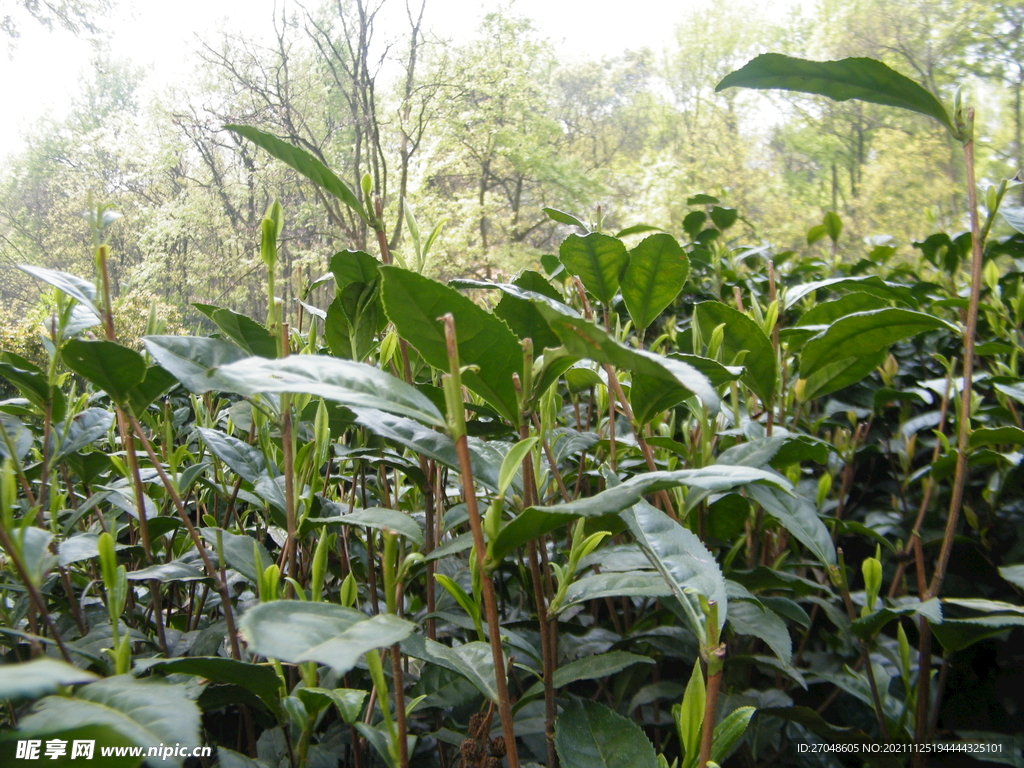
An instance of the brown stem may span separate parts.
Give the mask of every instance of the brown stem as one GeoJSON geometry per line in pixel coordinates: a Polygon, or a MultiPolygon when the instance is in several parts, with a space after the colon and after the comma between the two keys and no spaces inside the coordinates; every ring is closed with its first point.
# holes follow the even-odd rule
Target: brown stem
{"type": "MultiPolygon", "coordinates": [[[[898,563],[897,568],[890,585],[888,596],[892,600],[898,591],[901,580],[906,567],[907,559],[914,551],[914,540],[918,535],[934,489],[934,480],[929,477],[924,480],[924,492],[910,536],[902,554],[905,559],[898,563]]],[[[947,376],[940,408],[940,420],[937,428],[940,433],[944,430],[948,409],[950,388],[956,362],[954,358],[947,376]]],[[[938,458],[942,444],[942,440],[936,439],[930,462],[933,466],[938,458]]],[[[919,596],[923,596],[926,590],[919,590],[919,596]]]]}
{"type": "Polygon", "coordinates": [[[710,760],[712,747],[717,707],[717,703],[722,677],[721,656],[724,655],[724,649],[718,649],[713,652],[718,658],[717,670],[708,675],[705,692],[705,699],[704,714],[698,763],[698,768],[705,768],[710,760]]]}
{"type": "Polygon", "coordinates": [[[158,474],[179,516],[203,561],[207,575],[212,579],[220,595],[233,656],[237,660],[241,660],[241,653],[234,621],[232,605],[226,584],[211,561],[202,541],[189,516],[174,485],[156,455],[151,444],[135,418],[130,416],[130,422],[145,449],[150,460],[158,474]]]}
{"type": "MultiPolygon", "coordinates": [[[[963,146],[972,234],[972,253],[971,282],[964,339],[963,379],[958,427],[958,451],[953,488],[945,531],[938,561],[927,594],[921,598],[926,599],[939,595],[950,557],[962,503],[967,473],[967,453],[970,430],[970,411],[973,379],[974,353],[982,277],[983,245],[980,234],[974,161],[973,140],[969,140],[963,146]]],[[[968,123],[973,125],[974,109],[968,111],[968,123]]]]}
{"type": "MultiPolygon", "coordinates": [[[[467,438],[461,409],[450,408],[449,418],[455,429],[455,446],[459,462],[463,493],[473,538],[479,576],[481,583],[493,661],[500,716],[506,745],[509,768],[520,768],[517,750],[500,633],[500,626],[493,583],[484,566],[486,551],[482,523],[477,501],[467,438]]],[[[445,328],[450,374],[449,386],[461,391],[454,318],[450,313],[443,317],[445,328]]]]}
{"type": "MultiPolygon", "coordinates": [[[[649,471],[653,472],[657,470],[651,448],[636,425],[635,417],[615,372],[612,366],[606,364],[605,368],[609,383],[609,400],[617,399],[621,405],[639,447],[643,455],[649,471]]],[[[678,520],[675,510],[667,491],[662,490],[657,493],[666,513],[678,520]]]]}
{"type": "Polygon", "coordinates": [[[6,551],[29,595],[30,599],[39,615],[43,620],[66,662],[71,663],[71,657],[46,608],[45,602],[37,587],[31,579],[27,570],[11,539],[5,526],[0,525],[0,542],[6,551]]]}
{"type": "MultiPolygon", "coordinates": [[[[877,720],[881,734],[887,743],[891,739],[885,719],[878,687],[871,662],[869,649],[866,641],[862,638],[858,638],[862,658],[868,679],[877,720]]],[[[848,586],[842,549],[837,547],[837,554],[839,561],[840,587],[844,605],[851,622],[856,621],[857,617],[848,586]]]]}
{"type": "MultiPolygon", "coordinates": [[[[554,743],[554,726],[557,713],[555,697],[554,675],[557,664],[557,651],[551,643],[552,627],[545,588],[549,583],[542,572],[536,542],[532,540],[527,545],[528,559],[538,617],[541,641],[545,711],[545,741],[548,768],[558,768],[557,754],[554,743]]],[[[523,463],[523,508],[534,505],[538,502],[534,471],[532,465],[532,456],[528,453],[523,463]]],[[[528,415],[524,414],[520,427],[520,439],[527,439],[529,431],[528,415]]],[[[534,412],[532,416],[538,435],[542,434],[538,417],[534,412]]],[[[542,438],[548,454],[549,464],[557,471],[553,457],[542,438]]],[[[559,487],[567,498],[564,487],[559,477],[559,487]]]]}

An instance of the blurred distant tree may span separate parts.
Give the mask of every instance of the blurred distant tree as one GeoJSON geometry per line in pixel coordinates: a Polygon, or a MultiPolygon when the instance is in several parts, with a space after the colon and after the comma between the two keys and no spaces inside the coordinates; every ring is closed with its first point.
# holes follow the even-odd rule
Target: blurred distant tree
{"type": "Polygon", "coordinates": [[[98,22],[113,8],[113,0],[61,0],[54,2],[47,0],[0,0],[0,31],[13,39],[20,37],[20,30],[25,21],[34,20],[49,29],[60,27],[76,34],[97,34],[100,30],[98,22]]]}

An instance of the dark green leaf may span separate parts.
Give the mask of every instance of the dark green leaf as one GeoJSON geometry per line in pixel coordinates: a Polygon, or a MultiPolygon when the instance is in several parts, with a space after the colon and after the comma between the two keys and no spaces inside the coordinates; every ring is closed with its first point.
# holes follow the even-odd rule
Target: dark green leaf
{"type": "Polygon", "coordinates": [[[188,563],[177,560],[166,563],[162,563],[138,570],[128,572],[126,577],[130,580],[156,580],[162,582],[195,581],[205,579],[206,575],[195,566],[188,563]]]}
{"type": "Polygon", "coordinates": [[[380,614],[371,618],[355,610],[332,604],[285,600],[279,600],[251,607],[241,618],[240,629],[251,651],[263,656],[291,663],[314,661],[330,666],[340,675],[354,668],[362,656],[369,651],[390,646],[407,638],[416,626],[391,614],[380,614]]]}
{"type": "Polygon", "coordinates": [[[818,325],[828,325],[843,317],[854,313],[872,310],[881,309],[887,306],[887,300],[871,294],[857,291],[832,301],[821,302],[816,304],[799,318],[799,326],[818,325]]]}
{"type": "Polygon", "coordinates": [[[514,372],[521,376],[523,355],[519,341],[505,323],[453,289],[427,278],[397,267],[382,267],[384,304],[388,316],[402,337],[415,347],[429,364],[446,372],[449,366],[443,324],[438,319],[449,312],[454,316],[460,365],[478,365],[479,371],[465,371],[462,377],[464,384],[482,397],[512,423],[518,423],[519,417],[517,400],[512,377],[514,372]]]}
{"type": "Polygon", "coordinates": [[[645,597],[665,597],[673,593],[660,574],[648,571],[630,571],[628,572],[606,572],[598,574],[589,574],[571,584],[566,594],[566,603],[569,605],[594,599],[625,596],[630,597],[640,596],[645,597]]]}
{"type": "Polygon", "coordinates": [[[156,399],[178,384],[177,379],[160,365],[152,365],[147,368],[143,380],[130,390],[128,397],[128,405],[132,412],[139,418],[156,399]]]}
{"type": "Polygon", "coordinates": [[[632,376],[631,385],[628,396],[636,424],[641,427],[646,424],[659,414],[679,404],[689,397],[691,393],[677,384],[666,383],[663,379],[657,379],[637,373],[632,376]]]}
{"type": "MultiPolygon", "coordinates": [[[[200,711],[184,686],[169,685],[157,680],[138,680],[122,675],[97,681],[81,688],[74,697],[48,696],[38,703],[31,714],[20,721],[20,730],[43,732],[78,728],[91,725],[111,727],[132,741],[135,745],[147,748],[161,744],[200,744],[200,711]]],[[[181,766],[183,757],[167,757],[167,764],[181,766]]]]}
{"type": "Polygon", "coordinates": [[[718,605],[719,629],[725,624],[729,604],[725,582],[718,564],[713,556],[695,534],[648,503],[641,500],[622,516],[632,534],[671,588],[676,598],[681,601],[690,601],[687,590],[692,589],[718,605]]]}
{"type": "Polygon", "coordinates": [[[105,437],[113,424],[115,416],[112,412],[99,408],[89,408],[80,412],[67,422],[61,422],[54,427],[53,434],[55,446],[51,447],[51,460],[58,461],[105,437]]]}
{"type": "Polygon", "coordinates": [[[785,624],[773,611],[746,600],[735,599],[729,602],[728,619],[734,631],[742,635],[750,635],[762,639],[783,663],[790,665],[792,658],[792,641],[785,624]]]}
{"type": "MultiPolygon", "coordinates": [[[[546,348],[553,348],[560,345],[560,340],[551,330],[546,320],[541,316],[532,302],[505,292],[494,310],[494,314],[505,322],[519,339],[531,338],[536,355],[546,348]]],[[[513,285],[527,291],[547,296],[555,301],[561,301],[561,296],[541,274],[531,270],[525,270],[513,280],[513,285]]]]}
{"type": "Polygon", "coordinates": [[[397,510],[382,508],[369,508],[343,515],[315,518],[306,518],[311,523],[317,525],[349,525],[372,528],[380,530],[389,530],[401,534],[417,545],[422,546],[423,542],[423,533],[418,523],[408,515],[397,510]]]}
{"type": "Polygon", "coordinates": [[[826,227],[822,224],[811,226],[807,233],[806,239],[809,246],[817,242],[827,235],[826,227]]]}
{"type": "Polygon", "coordinates": [[[713,222],[718,229],[723,231],[734,225],[738,218],[738,211],[734,208],[727,208],[715,205],[712,209],[710,215],[713,222]]]}
{"type": "Polygon", "coordinates": [[[1000,213],[1007,224],[1020,233],[1024,234],[1024,208],[1007,206],[1000,207],[1000,213]]]}
{"type": "Polygon", "coordinates": [[[658,763],[653,746],[637,724],[598,703],[572,699],[556,720],[554,740],[561,765],[565,768],[657,768],[658,763]]]}
{"type": "Polygon", "coordinates": [[[71,370],[80,375],[96,387],[106,392],[112,399],[120,404],[126,404],[133,389],[142,382],[146,375],[147,367],[144,358],[133,350],[107,340],[89,341],[71,339],[65,343],[62,352],[63,361],[71,370]]]}
{"type": "Polygon", "coordinates": [[[714,727],[711,753],[711,762],[721,763],[732,753],[733,749],[744,735],[748,725],[756,710],[752,705],[736,709],[714,727]]]}
{"type": "Polygon", "coordinates": [[[47,404],[51,403],[51,419],[58,421],[64,417],[66,408],[66,399],[62,391],[56,387],[50,387],[46,374],[38,366],[19,355],[6,351],[0,351],[0,376],[5,378],[18,389],[19,393],[42,411],[45,411],[47,404]]]}
{"type": "MultiPolygon", "coordinates": [[[[220,534],[224,550],[224,558],[227,565],[240,573],[253,583],[258,583],[263,573],[273,562],[262,543],[252,537],[245,534],[236,534],[221,530],[220,534]],[[259,552],[259,562],[255,561],[254,549],[259,552]]],[[[201,528],[201,532],[209,547],[216,551],[218,536],[218,528],[201,528]]]]}
{"type": "Polygon", "coordinates": [[[572,234],[562,242],[559,249],[560,259],[568,272],[579,277],[586,289],[599,301],[606,305],[610,303],[618,290],[621,277],[627,266],[629,257],[624,244],[620,240],[597,232],[582,237],[572,234]]]}
{"type": "Polygon", "coordinates": [[[618,231],[615,235],[615,237],[620,239],[631,235],[657,231],[662,231],[660,228],[644,224],[637,224],[618,231]]]}
{"type": "Polygon", "coordinates": [[[694,367],[674,359],[662,357],[644,350],[636,350],[618,342],[593,323],[565,315],[545,304],[537,302],[538,309],[561,340],[571,355],[618,367],[663,381],[674,386],[681,386],[699,397],[709,411],[716,412],[719,407],[719,399],[707,378],[694,367]]]}
{"type": "Polygon", "coordinates": [[[649,472],[632,478],[593,496],[581,498],[566,504],[530,507],[504,526],[493,544],[493,557],[498,561],[522,545],[579,517],[596,517],[619,513],[635,505],[645,494],[682,485],[719,492],[742,486],[751,487],[758,482],[767,482],[788,489],[788,482],[776,474],[752,468],[713,465],[707,468],[666,472],[649,472]]]}
{"type": "MultiPolygon", "coordinates": [[[[559,689],[577,681],[608,678],[617,673],[636,664],[655,664],[654,660],[648,657],[622,651],[613,651],[585,657],[561,665],[554,673],[554,688],[559,689]]],[[[543,682],[538,682],[523,694],[522,699],[532,699],[544,693],[543,682]]]]}
{"type": "Polygon", "coordinates": [[[1010,566],[1004,566],[999,568],[999,572],[1002,578],[1020,587],[1024,588],[1024,565],[1014,565],[1010,566]]]}
{"type": "Polygon", "coordinates": [[[811,551],[820,562],[827,567],[837,562],[835,548],[828,530],[811,504],[802,497],[795,497],[768,487],[754,484],[747,486],[747,494],[811,551]]]}
{"type": "Polygon", "coordinates": [[[932,624],[932,631],[947,652],[951,653],[964,649],[981,640],[1006,632],[1014,627],[1024,627],[1024,615],[990,615],[967,619],[946,619],[940,624],[932,624]]]}
{"type": "Polygon", "coordinates": [[[703,228],[704,224],[707,220],[707,215],[704,211],[696,210],[688,213],[684,218],[682,224],[684,230],[692,241],[697,239],[703,228]]]}
{"type": "Polygon", "coordinates": [[[864,357],[849,357],[828,363],[807,378],[800,398],[806,402],[840,390],[861,380],[878,368],[885,360],[888,354],[888,347],[883,348],[864,357]]]}
{"type": "MultiPolygon", "coordinates": [[[[255,484],[263,475],[269,475],[263,451],[219,430],[199,427],[197,430],[210,450],[235,473],[250,483],[255,484]]],[[[275,467],[274,476],[278,474],[275,467]]]]}
{"type": "Polygon", "coordinates": [[[55,659],[41,657],[31,661],[22,663],[7,663],[0,665],[0,701],[15,701],[23,699],[33,699],[57,691],[60,686],[71,686],[91,682],[99,679],[97,675],[55,659]]]}
{"type": "Polygon", "coordinates": [[[346,250],[335,254],[330,260],[330,270],[334,277],[338,292],[355,283],[367,285],[379,279],[380,274],[379,269],[381,263],[365,252],[352,250],[346,250]]]}
{"type": "Polygon", "coordinates": [[[703,302],[696,306],[694,312],[695,322],[699,323],[702,337],[705,341],[709,340],[715,328],[724,323],[725,327],[722,351],[725,362],[732,364],[742,352],[747,351],[740,362],[746,370],[740,379],[766,403],[774,397],[777,374],[776,358],[771,342],[761,327],[746,315],[720,302],[703,302]]]}
{"type": "Polygon", "coordinates": [[[372,224],[363,206],[350,187],[322,163],[309,153],[277,138],[252,127],[228,124],[225,128],[255,143],[276,158],[282,161],[323,189],[336,197],[343,202],[367,224],[372,224]]]}
{"type": "Polygon", "coordinates": [[[929,600],[895,608],[882,608],[854,621],[852,627],[854,633],[863,638],[870,639],[876,635],[881,629],[893,619],[900,616],[921,614],[927,618],[931,625],[942,623],[943,619],[942,607],[938,599],[933,598],[929,600]]]}
{"type": "Polygon", "coordinates": [[[780,89],[822,95],[838,101],[854,99],[910,110],[932,117],[943,125],[956,137],[957,133],[944,106],[926,89],[877,60],[866,58],[848,58],[837,61],[817,62],[771,53],[758,56],[736,71],[726,76],[716,87],[716,92],[731,87],[743,87],[760,89],[780,89]]]}
{"type": "MultiPolygon", "coordinates": [[[[353,408],[357,423],[384,438],[395,442],[455,470],[460,469],[454,443],[446,434],[427,428],[413,420],[371,409],[353,408]]],[[[496,465],[481,448],[482,443],[471,437],[468,442],[472,468],[475,480],[491,490],[497,491],[499,461],[496,465]]]]}
{"type": "Polygon", "coordinates": [[[205,337],[161,336],[148,336],[142,339],[148,351],[164,369],[168,371],[189,390],[196,394],[202,394],[216,388],[209,380],[211,371],[224,365],[247,358],[245,351],[231,343],[205,337]]]}
{"type": "Polygon", "coordinates": [[[305,688],[296,690],[296,695],[302,700],[308,710],[313,710],[312,703],[317,702],[321,709],[333,703],[346,724],[353,725],[358,718],[364,701],[368,695],[368,691],[342,688],[337,689],[311,688],[305,688]]]}
{"type": "Polygon", "coordinates": [[[812,296],[816,291],[827,288],[834,289],[842,288],[854,291],[866,293],[887,300],[891,300],[914,306],[916,302],[909,288],[893,283],[884,281],[876,275],[861,277],[841,277],[806,283],[787,289],[784,299],[784,308],[788,309],[806,296],[812,296]]]}
{"type": "Polygon", "coordinates": [[[430,424],[444,426],[444,419],[434,404],[414,387],[373,366],[319,355],[295,355],[274,361],[258,357],[251,357],[225,365],[213,371],[208,378],[209,383],[218,390],[246,395],[288,392],[315,395],[349,406],[372,408],[411,417],[430,424]]]}
{"type": "Polygon", "coordinates": [[[168,660],[158,660],[154,663],[146,664],[147,669],[161,672],[166,675],[177,673],[198,676],[214,682],[236,685],[246,689],[255,694],[274,714],[280,714],[280,680],[272,667],[255,664],[222,657],[185,657],[168,660]]]}
{"type": "Polygon", "coordinates": [[[250,354],[274,359],[279,356],[279,347],[278,340],[263,326],[246,316],[224,308],[193,302],[194,307],[211,319],[226,336],[250,354]]]}
{"type": "Polygon", "coordinates": [[[842,232],[843,227],[841,219],[835,212],[829,211],[824,215],[823,224],[826,232],[833,243],[837,242],[842,232]]]}
{"type": "Polygon", "coordinates": [[[835,361],[847,358],[864,358],[890,346],[897,341],[928,331],[943,329],[955,334],[960,333],[954,326],[934,316],[897,307],[856,313],[836,321],[825,330],[807,342],[801,353],[800,376],[805,378],[835,361]]]}
{"type": "Polygon", "coordinates": [[[689,263],[684,251],[670,234],[658,233],[646,238],[629,252],[628,265],[622,278],[622,288],[623,300],[638,331],[643,332],[679,294],[689,273],[689,263]]]}
{"type": "Polygon", "coordinates": [[[401,646],[403,653],[418,659],[435,664],[458,674],[473,683],[479,691],[491,701],[498,702],[498,697],[492,652],[489,644],[477,641],[466,643],[457,647],[449,647],[418,634],[413,634],[402,641],[401,646]]]}
{"type": "Polygon", "coordinates": [[[968,444],[971,449],[982,446],[1015,445],[1024,445],[1024,430],[1011,426],[1003,426],[1001,427],[981,427],[976,429],[971,433],[968,444]]]}

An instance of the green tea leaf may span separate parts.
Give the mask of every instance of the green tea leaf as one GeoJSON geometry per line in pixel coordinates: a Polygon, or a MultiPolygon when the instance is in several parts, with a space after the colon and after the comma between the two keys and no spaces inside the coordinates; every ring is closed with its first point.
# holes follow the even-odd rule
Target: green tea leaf
{"type": "Polygon", "coordinates": [[[756,708],[751,706],[737,708],[714,727],[711,754],[711,761],[718,763],[724,762],[745,733],[751,719],[756,712],[756,708]]]}
{"type": "Polygon", "coordinates": [[[340,675],[351,671],[367,651],[390,646],[405,639],[413,632],[415,625],[391,614],[380,614],[371,618],[355,610],[332,604],[285,600],[278,600],[251,607],[240,619],[240,629],[251,651],[266,657],[290,663],[314,661],[330,666],[340,675]]]}
{"type": "Polygon", "coordinates": [[[618,290],[621,278],[629,261],[629,256],[623,243],[618,239],[599,233],[593,232],[585,236],[571,235],[562,242],[559,248],[559,255],[563,265],[570,274],[578,276],[587,290],[599,301],[606,305],[611,302],[618,290]]]}
{"type": "Polygon", "coordinates": [[[59,660],[43,657],[23,663],[7,663],[0,666],[0,701],[15,701],[23,699],[33,699],[57,691],[59,687],[77,685],[98,680],[98,676],[85,670],[79,669],[59,660]]]}
{"type": "Polygon", "coordinates": [[[706,340],[710,338],[715,328],[724,323],[726,327],[722,347],[724,361],[730,365],[744,351],[741,363],[746,370],[740,379],[765,402],[770,401],[774,395],[777,378],[777,368],[775,354],[770,340],[758,324],[742,313],[720,302],[703,302],[694,307],[695,322],[699,323],[702,337],[706,340]]]}
{"type": "Polygon", "coordinates": [[[565,768],[657,768],[658,764],[653,746],[639,726],[632,721],[595,702],[572,699],[556,719],[554,740],[560,763],[565,768]]]}
{"type": "MultiPolygon", "coordinates": [[[[239,439],[218,430],[198,427],[197,431],[213,454],[230,468],[236,474],[248,482],[254,485],[264,476],[270,475],[264,454],[257,448],[239,439]]],[[[279,474],[275,466],[272,473],[273,477],[279,474]]]]}
{"type": "Polygon", "coordinates": [[[21,271],[58,289],[77,301],[98,319],[101,315],[99,310],[95,284],[71,274],[34,266],[21,264],[17,266],[21,271]]]}
{"type": "MultiPolygon", "coordinates": [[[[434,460],[451,469],[458,470],[459,464],[454,442],[445,434],[429,428],[415,421],[374,409],[364,408],[352,408],[357,423],[378,435],[434,460]]],[[[481,450],[481,442],[471,437],[468,444],[474,480],[491,490],[497,491],[499,484],[499,465],[491,461],[489,455],[481,450]]]]}
{"type": "MultiPolygon", "coordinates": [[[[171,685],[155,680],[138,680],[122,675],[101,680],[82,687],[73,698],[49,696],[39,701],[31,714],[21,720],[18,728],[25,732],[66,730],[90,726],[108,726],[130,739],[135,745],[147,748],[161,744],[200,744],[200,711],[184,686],[171,685]]],[[[185,758],[170,756],[167,764],[180,766],[185,758]]]]}
{"type": "Polygon", "coordinates": [[[710,411],[717,412],[720,404],[719,398],[705,375],[687,363],[654,354],[645,350],[636,350],[618,342],[596,325],[580,318],[568,316],[545,304],[537,302],[536,306],[572,356],[591,360],[645,375],[673,386],[680,386],[698,397],[710,411]]]}
{"type": "Polygon", "coordinates": [[[113,342],[104,340],[90,341],[72,339],[66,342],[62,350],[63,361],[69,368],[109,395],[117,403],[126,404],[133,389],[143,381],[148,370],[144,358],[133,350],[113,342]]]}
{"type": "Polygon", "coordinates": [[[265,327],[248,317],[224,308],[193,302],[194,307],[212,320],[225,335],[250,354],[270,358],[279,357],[279,342],[265,327]]]}
{"type": "MultiPolygon", "coordinates": [[[[383,508],[369,508],[342,515],[314,518],[306,518],[308,522],[317,525],[349,525],[372,528],[379,530],[389,530],[401,534],[417,545],[422,546],[424,540],[423,533],[418,523],[408,515],[401,511],[383,508]]],[[[331,507],[340,507],[341,505],[331,504],[331,507]]]]}
{"type": "Polygon", "coordinates": [[[504,526],[492,546],[493,557],[498,561],[527,542],[570,522],[579,517],[596,517],[619,513],[635,505],[645,494],[683,485],[710,491],[719,492],[742,486],[752,487],[755,483],[766,482],[788,490],[788,482],[777,474],[753,468],[713,465],[702,469],[650,472],[637,476],[593,496],[581,498],[566,504],[529,507],[504,526]]]}
{"type": "Polygon", "coordinates": [[[944,106],[926,89],[877,60],[859,57],[836,61],[816,62],[769,52],[756,57],[741,68],[727,75],[716,87],[716,93],[733,86],[760,89],[780,89],[826,96],[837,101],[855,99],[905,109],[929,116],[941,123],[957,138],[958,134],[944,106]]]}
{"type": "Polygon", "coordinates": [[[51,406],[51,420],[60,421],[65,416],[66,402],[65,396],[59,388],[50,386],[46,375],[38,366],[21,356],[9,351],[0,351],[0,376],[8,380],[21,394],[41,411],[45,411],[47,404],[51,406]]]}
{"type": "Polygon", "coordinates": [[[212,370],[248,357],[244,350],[233,344],[219,340],[205,337],[163,336],[147,336],[142,339],[148,352],[187,389],[196,394],[202,394],[213,390],[217,387],[209,381],[212,370]]]}
{"type": "Polygon", "coordinates": [[[250,691],[266,704],[269,710],[279,717],[282,712],[280,706],[280,681],[273,667],[221,657],[184,657],[167,660],[155,660],[155,663],[147,663],[144,668],[166,674],[187,674],[226,684],[237,685],[250,691]]]}
{"type": "Polygon", "coordinates": [[[682,248],[671,235],[661,233],[648,236],[629,252],[629,262],[622,279],[622,289],[623,299],[637,330],[642,333],[678,295],[686,281],[689,271],[689,262],[682,248]]]}
{"type": "Polygon", "coordinates": [[[346,405],[377,409],[411,417],[429,424],[444,426],[444,419],[434,404],[415,388],[374,366],[320,355],[295,355],[275,360],[257,357],[245,358],[213,370],[207,380],[216,390],[246,395],[289,392],[314,395],[346,405]]]}
{"type": "Polygon", "coordinates": [[[837,562],[835,548],[829,532],[811,504],[801,497],[795,497],[758,485],[749,485],[747,489],[748,495],[811,551],[818,560],[827,567],[837,562]]]}
{"type": "Polygon", "coordinates": [[[229,124],[223,127],[251,141],[307,178],[322,189],[333,195],[343,202],[364,222],[370,225],[371,221],[363,205],[349,186],[339,178],[328,168],[311,154],[276,137],[252,127],[229,124]]]}
{"type": "MultiPolygon", "coordinates": [[[[622,651],[613,651],[580,658],[565,664],[556,669],[553,680],[555,689],[559,689],[577,681],[607,678],[627,668],[637,664],[655,664],[654,660],[648,657],[622,651]]],[[[529,699],[543,694],[544,688],[542,682],[538,682],[523,694],[523,699],[529,699]]]]}
{"type": "Polygon", "coordinates": [[[681,601],[689,601],[688,590],[695,590],[709,600],[717,602],[719,629],[725,624],[729,605],[725,581],[718,563],[696,535],[648,503],[641,500],[622,516],[633,536],[671,588],[674,595],[681,601]]]}
{"type": "Polygon", "coordinates": [[[413,634],[402,641],[401,646],[403,653],[418,659],[435,664],[458,674],[470,682],[486,697],[491,701],[498,703],[498,696],[492,652],[489,643],[477,641],[466,643],[457,647],[449,647],[418,634],[413,634]]]}
{"type": "Polygon", "coordinates": [[[443,325],[439,318],[448,313],[454,315],[460,365],[478,365],[479,371],[465,371],[462,376],[463,384],[482,397],[512,423],[519,422],[518,404],[512,378],[513,372],[521,376],[523,355],[519,341],[505,323],[453,289],[407,270],[396,267],[381,267],[383,279],[382,292],[386,312],[401,336],[417,349],[428,363],[439,370],[447,371],[449,366],[443,325]]]}
{"type": "Polygon", "coordinates": [[[856,313],[835,321],[825,330],[808,341],[801,352],[800,375],[805,379],[834,361],[850,358],[865,358],[899,341],[924,332],[942,329],[954,334],[960,334],[954,326],[932,315],[899,308],[887,308],[856,313]]]}

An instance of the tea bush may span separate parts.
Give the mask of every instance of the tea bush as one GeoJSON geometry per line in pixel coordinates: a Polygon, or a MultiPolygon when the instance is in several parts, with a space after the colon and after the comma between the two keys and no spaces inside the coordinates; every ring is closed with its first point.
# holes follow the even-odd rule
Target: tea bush
{"type": "MultiPolygon", "coordinates": [[[[148,333],[139,352],[117,331],[99,214],[94,280],[25,265],[24,271],[58,290],[41,366],[12,350],[0,353],[0,374],[19,395],[0,404],[0,544],[3,548],[0,696],[7,702],[0,745],[5,765],[19,765],[18,742],[93,739],[105,765],[140,765],[146,755],[108,756],[108,747],[215,745],[213,758],[172,755],[155,763],[236,766],[624,766],[919,764],[954,756],[1020,765],[1020,677],[1024,540],[1020,356],[1024,315],[1024,222],[1012,208],[1003,212],[1015,235],[990,237],[1007,183],[988,196],[987,220],[960,237],[939,233],[915,245],[921,258],[900,258],[890,244],[844,245],[840,218],[831,213],[807,235],[823,256],[800,258],[732,235],[740,213],[709,195],[695,195],[676,234],[640,225],[616,233],[561,211],[547,212],[571,230],[558,251],[507,283],[437,282],[419,273],[437,229],[425,240],[409,214],[414,256],[395,266],[382,236],[380,258],[348,250],[329,259],[336,296],[327,308],[305,305],[296,328],[283,321],[273,299],[277,249],[286,213],[272,205],[261,227],[270,314],[265,323],[221,307],[196,305],[219,331],[207,337],[148,333]]],[[[372,206],[311,156],[255,129],[235,129],[340,199],[378,233],[385,229],[372,206]]],[[[904,83],[873,74],[886,103],[936,111],[904,83]]],[[[945,121],[970,150],[967,123],[959,111],[945,121]]],[[[825,84],[842,78],[821,64],[825,84]]]]}

